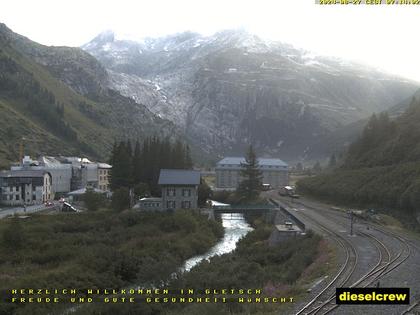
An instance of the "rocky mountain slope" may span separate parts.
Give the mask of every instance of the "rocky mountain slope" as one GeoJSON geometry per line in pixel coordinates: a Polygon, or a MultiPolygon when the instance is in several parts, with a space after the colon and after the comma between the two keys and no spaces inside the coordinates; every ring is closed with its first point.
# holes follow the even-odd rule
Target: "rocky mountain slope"
{"type": "Polygon", "coordinates": [[[116,139],[130,138],[134,139],[150,135],[176,136],[180,131],[174,124],[167,120],[159,118],[143,105],[139,104],[108,87],[108,73],[94,57],[79,48],[59,47],[49,47],[41,45],[11,31],[4,24],[0,24],[0,119],[2,128],[0,128],[0,164],[6,166],[9,161],[17,160],[19,144],[25,137],[25,154],[83,154],[95,158],[107,159],[113,143],[116,139]]]}
{"type": "Polygon", "coordinates": [[[281,156],[286,159],[294,160],[325,155],[330,152],[320,152],[314,146],[322,139],[345,125],[367,117],[373,112],[380,112],[402,101],[416,90],[417,83],[382,73],[371,68],[337,59],[315,56],[308,52],[282,43],[265,41],[244,31],[224,31],[208,37],[189,32],[137,42],[117,39],[112,32],[102,33],[82,48],[97,58],[106,68],[109,74],[108,85],[139,103],[145,104],[151,111],[163,118],[169,119],[186,131],[195,142],[199,144],[208,152],[223,154],[241,151],[246,144],[253,142],[261,154],[281,156]]]}

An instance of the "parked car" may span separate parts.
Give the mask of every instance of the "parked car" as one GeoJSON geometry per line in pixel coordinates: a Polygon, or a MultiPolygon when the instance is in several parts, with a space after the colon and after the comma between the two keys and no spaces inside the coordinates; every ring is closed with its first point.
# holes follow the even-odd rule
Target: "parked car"
{"type": "Polygon", "coordinates": [[[70,204],[66,202],[64,202],[62,208],[62,212],[80,212],[80,210],[78,210],[70,204]]]}
{"type": "Polygon", "coordinates": [[[54,206],[54,203],[50,201],[46,201],[48,202],[45,202],[45,206],[48,207],[54,206]]]}

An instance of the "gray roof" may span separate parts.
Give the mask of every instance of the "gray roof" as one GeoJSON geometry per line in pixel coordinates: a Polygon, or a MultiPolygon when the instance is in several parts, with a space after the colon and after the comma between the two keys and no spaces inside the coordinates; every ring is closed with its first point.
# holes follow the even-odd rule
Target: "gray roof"
{"type": "Polygon", "coordinates": [[[106,163],[98,163],[98,168],[105,169],[111,169],[112,167],[112,166],[106,163]]]}
{"type": "MultiPolygon", "coordinates": [[[[281,166],[286,167],[289,165],[288,164],[281,160],[276,158],[258,158],[259,165],[262,166],[281,166]]],[[[225,157],[225,158],[218,162],[217,164],[238,165],[242,164],[240,163],[245,163],[245,158],[243,157],[225,157]]]]}
{"type": "Polygon", "coordinates": [[[43,177],[45,173],[49,173],[43,170],[12,170],[10,171],[1,171],[0,173],[0,177],[43,177]]]}
{"type": "MultiPolygon", "coordinates": [[[[68,193],[66,194],[72,196],[77,195],[82,195],[86,193],[87,189],[88,188],[82,188],[68,193]]],[[[95,188],[92,188],[93,192],[98,193],[105,193],[105,191],[95,188]]]]}
{"type": "Polygon", "coordinates": [[[191,170],[169,169],[161,169],[158,184],[161,185],[196,185],[200,184],[200,172],[198,171],[191,170]]]}

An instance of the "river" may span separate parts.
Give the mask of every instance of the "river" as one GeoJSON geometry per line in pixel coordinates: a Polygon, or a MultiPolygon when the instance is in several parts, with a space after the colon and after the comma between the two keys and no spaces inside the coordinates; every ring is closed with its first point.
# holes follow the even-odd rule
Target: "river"
{"type": "Polygon", "coordinates": [[[182,272],[187,272],[196,265],[204,259],[208,259],[214,256],[223,254],[228,253],[234,250],[238,241],[253,229],[246,221],[242,214],[237,213],[227,214],[221,214],[222,222],[225,231],[223,239],[219,242],[206,253],[201,255],[195,256],[191,258],[186,261],[181,269],[182,272]]]}

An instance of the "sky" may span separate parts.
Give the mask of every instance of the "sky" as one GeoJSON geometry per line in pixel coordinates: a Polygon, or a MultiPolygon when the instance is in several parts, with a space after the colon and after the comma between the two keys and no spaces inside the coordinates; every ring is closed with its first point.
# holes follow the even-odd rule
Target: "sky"
{"type": "Polygon", "coordinates": [[[188,30],[208,35],[220,30],[240,28],[270,40],[278,40],[319,54],[338,57],[367,64],[391,73],[397,74],[420,82],[420,43],[418,36],[420,5],[317,5],[314,0],[194,0],[53,0],[1,0],[0,20],[14,31],[42,44],[51,45],[82,46],[104,30],[114,30],[119,37],[132,39],[167,35],[188,30]]]}

